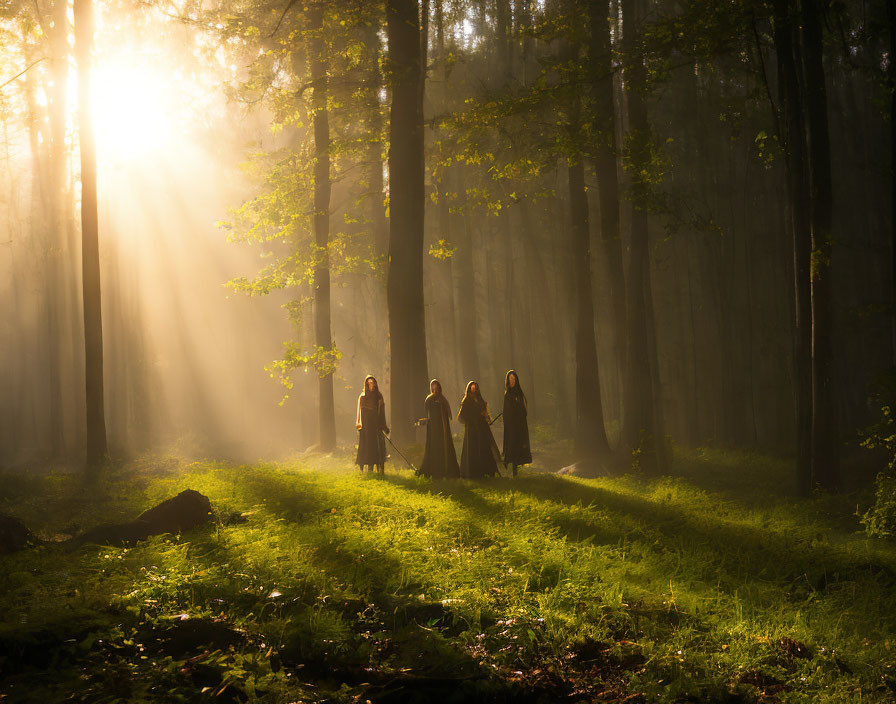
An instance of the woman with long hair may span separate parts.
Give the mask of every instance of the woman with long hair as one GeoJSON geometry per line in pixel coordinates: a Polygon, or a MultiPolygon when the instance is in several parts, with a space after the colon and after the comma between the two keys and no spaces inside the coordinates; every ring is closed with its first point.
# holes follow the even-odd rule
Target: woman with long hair
{"type": "Polygon", "coordinates": [[[365,380],[363,392],[359,396],[357,409],[356,428],[359,432],[358,448],[356,458],[356,463],[363,471],[366,464],[372,473],[375,466],[379,473],[383,475],[386,453],[384,433],[388,434],[390,431],[386,422],[384,395],[379,391],[377,380],[372,375],[368,375],[365,380]]]}
{"type": "Polygon", "coordinates": [[[441,383],[437,379],[433,379],[430,384],[430,394],[424,402],[425,415],[420,422],[426,425],[426,441],[423,458],[418,474],[435,478],[459,477],[459,469],[451,431],[451,409],[448,400],[443,396],[441,383]]]}
{"type": "Polygon", "coordinates": [[[503,451],[503,460],[505,467],[510,464],[514,478],[516,476],[518,467],[532,462],[527,419],[527,400],[519,382],[517,371],[510,369],[505,376],[505,387],[503,411],[504,432],[503,451]]]}
{"type": "Polygon", "coordinates": [[[501,460],[498,449],[490,429],[491,420],[487,403],[482,398],[478,382],[470,381],[467,385],[458,416],[459,420],[465,424],[465,431],[460,468],[461,477],[474,479],[499,474],[497,463],[501,460]]]}

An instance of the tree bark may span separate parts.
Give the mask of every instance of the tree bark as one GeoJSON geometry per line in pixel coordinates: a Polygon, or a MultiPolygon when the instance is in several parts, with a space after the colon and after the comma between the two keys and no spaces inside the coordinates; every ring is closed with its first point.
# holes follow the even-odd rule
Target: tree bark
{"type": "Polygon", "coordinates": [[[387,286],[391,350],[392,428],[399,442],[408,442],[414,435],[412,420],[419,405],[415,400],[428,385],[422,273],[424,228],[424,152],[422,104],[423,92],[421,85],[423,79],[419,14],[416,0],[387,0],[386,10],[392,96],[390,128],[389,170],[390,178],[390,219],[389,270],[387,286]]]}
{"type": "Polygon", "coordinates": [[[593,294],[591,272],[591,240],[587,197],[585,191],[583,162],[580,158],[568,164],[568,180],[573,243],[574,274],[576,286],[576,451],[580,458],[587,461],[606,457],[610,453],[604,422],[594,323],[593,294]]]}
{"type": "MultiPolygon", "coordinates": [[[[470,204],[464,202],[463,225],[458,231],[457,262],[457,304],[459,336],[458,343],[460,354],[461,375],[468,380],[477,380],[480,375],[480,360],[478,347],[475,282],[473,255],[472,216],[468,209],[470,204]]],[[[461,191],[462,183],[457,190],[461,191]]]]}
{"type": "Polygon", "coordinates": [[[794,402],[796,429],[797,486],[800,495],[809,496],[812,485],[812,416],[811,289],[810,269],[811,235],[809,219],[809,203],[804,118],[800,100],[800,90],[794,42],[795,28],[789,0],[774,0],[774,38],[777,60],[781,140],[784,146],[789,223],[791,231],[794,281],[794,342],[793,346],[794,402]]]}
{"type": "Polygon", "coordinates": [[[891,205],[891,321],[892,351],[893,364],[896,368],[896,62],[891,58],[896,56],[896,2],[887,2],[888,12],[889,60],[888,65],[888,75],[890,95],[891,183],[890,197],[891,205]]]}
{"type": "Polygon", "coordinates": [[[612,58],[612,44],[609,19],[610,9],[608,0],[588,3],[590,30],[590,41],[588,51],[592,85],[592,113],[593,157],[598,186],[601,223],[601,244],[607,264],[607,269],[612,296],[613,336],[617,372],[622,378],[624,371],[626,326],[625,303],[625,288],[620,231],[620,215],[619,192],[616,157],[617,150],[612,58]]]}
{"type": "Polygon", "coordinates": [[[646,105],[641,92],[646,75],[642,58],[637,55],[637,38],[644,12],[643,0],[623,0],[623,40],[628,66],[625,71],[629,124],[628,147],[632,164],[632,188],[634,195],[631,208],[631,230],[628,255],[629,261],[626,280],[627,330],[626,378],[624,388],[624,408],[621,449],[622,460],[637,452],[639,465],[647,472],[655,473],[663,471],[664,452],[660,449],[663,438],[658,436],[657,420],[659,411],[654,408],[654,383],[651,370],[651,359],[656,359],[656,351],[647,348],[655,342],[652,331],[648,331],[649,320],[646,297],[648,288],[646,277],[650,275],[649,266],[648,215],[638,200],[638,192],[650,186],[639,181],[638,170],[647,159],[651,137],[646,105]]]}
{"type": "Polygon", "coordinates": [[[812,381],[813,393],[812,436],[812,464],[813,480],[825,489],[836,491],[840,486],[839,438],[836,405],[837,400],[832,338],[833,326],[831,279],[832,232],[832,185],[830,143],[827,112],[827,100],[823,62],[822,9],[818,0],[802,0],[802,53],[805,82],[805,96],[810,182],[810,217],[812,241],[811,279],[812,331],[812,381]]]}
{"type": "Polygon", "coordinates": [[[383,125],[379,94],[383,82],[379,64],[381,45],[380,38],[375,26],[371,25],[365,37],[365,45],[371,54],[369,61],[369,75],[363,86],[366,92],[367,150],[367,160],[370,215],[372,225],[375,254],[384,256],[388,255],[389,233],[384,201],[383,156],[383,125]]]}
{"type": "Polygon", "coordinates": [[[94,29],[92,0],[74,0],[75,50],[78,69],[78,103],[82,199],[81,203],[83,302],[85,341],[86,437],[86,460],[88,468],[97,468],[107,456],[107,445],[104,404],[103,344],[100,267],[98,233],[96,152],[91,104],[91,59],[94,29]]]}
{"type": "MultiPolygon", "coordinates": [[[[327,69],[327,51],[323,37],[323,16],[320,4],[316,4],[310,9],[309,18],[312,35],[310,45],[310,64],[312,88],[312,114],[315,151],[313,228],[318,257],[314,274],[315,346],[327,352],[333,348],[331,320],[331,291],[328,247],[329,241],[331,184],[330,179],[330,138],[327,99],[328,90],[327,69]]],[[[336,444],[333,373],[329,372],[319,376],[319,448],[325,451],[332,450],[336,444]]]]}

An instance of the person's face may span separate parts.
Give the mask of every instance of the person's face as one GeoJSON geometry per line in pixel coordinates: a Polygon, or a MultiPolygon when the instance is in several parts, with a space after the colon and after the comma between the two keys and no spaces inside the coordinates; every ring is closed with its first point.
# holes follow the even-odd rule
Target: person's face
{"type": "Polygon", "coordinates": [[[517,379],[515,374],[510,374],[509,377],[509,384],[511,388],[516,386],[517,383],[517,379]]]}
{"type": "Polygon", "coordinates": [[[432,382],[431,383],[431,393],[435,394],[440,393],[441,389],[440,385],[438,382],[434,381],[432,382]]]}
{"type": "Polygon", "coordinates": [[[470,386],[470,390],[472,394],[476,394],[479,390],[478,384],[474,383],[470,386]]]}
{"type": "Polygon", "coordinates": [[[366,387],[368,391],[373,391],[375,386],[375,381],[372,379],[368,379],[366,383],[366,387]]]}

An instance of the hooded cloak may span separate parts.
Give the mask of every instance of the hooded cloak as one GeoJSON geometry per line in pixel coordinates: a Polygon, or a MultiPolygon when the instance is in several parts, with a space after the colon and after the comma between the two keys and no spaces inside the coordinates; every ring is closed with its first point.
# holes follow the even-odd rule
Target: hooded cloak
{"type": "Polygon", "coordinates": [[[520,384],[519,376],[516,371],[511,369],[505,376],[505,387],[503,411],[504,429],[503,454],[503,461],[505,465],[523,465],[532,463],[527,416],[527,400],[520,384]],[[516,379],[516,386],[510,387],[510,379],[511,373],[516,379]]]}
{"type": "Polygon", "coordinates": [[[450,405],[442,392],[441,384],[437,379],[433,379],[430,384],[430,389],[437,384],[436,392],[427,396],[424,405],[426,424],[426,441],[423,459],[418,474],[435,478],[458,477],[460,473],[450,425],[452,415],[450,405]]]}
{"type": "Polygon", "coordinates": [[[384,433],[388,433],[389,429],[386,422],[384,398],[378,388],[378,384],[374,376],[368,375],[364,382],[364,391],[359,395],[357,410],[356,425],[359,429],[358,448],[356,458],[356,464],[362,467],[366,465],[384,465],[386,458],[386,453],[384,433]],[[368,390],[368,382],[371,378],[374,383],[374,389],[368,390]]]}
{"type": "Polygon", "coordinates": [[[465,431],[460,468],[461,477],[474,479],[499,474],[497,465],[500,460],[500,455],[489,425],[490,419],[489,409],[480,392],[478,382],[470,381],[467,386],[458,417],[465,425],[465,431]],[[475,382],[477,390],[474,394],[470,389],[475,382]]]}

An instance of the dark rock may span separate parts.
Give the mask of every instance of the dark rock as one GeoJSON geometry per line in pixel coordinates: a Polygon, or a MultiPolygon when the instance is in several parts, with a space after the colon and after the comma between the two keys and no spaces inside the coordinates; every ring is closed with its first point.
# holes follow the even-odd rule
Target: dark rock
{"type": "Polygon", "coordinates": [[[141,514],[137,520],[147,522],[159,533],[163,532],[178,533],[195,528],[210,520],[211,506],[209,498],[194,490],[185,490],[176,496],[163,502],[141,514]]]}
{"type": "Polygon", "coordinates": [[[76,547],[86,543],[122,545],[144,540],[153,535],[168,533],[177,534],[203,525],[211,519],[211,507],[209,498],[194,490],[185,490],[176,496],[166,500],[138,516],[136,520],[127,523],[101,525],[89,530],[82,535],[72,539],[70,543],[76,547]]]}
{"type": "Polygon", "coordinates": [[[7,554],[21,550],[38,542],[31,532],[17,519],[4,514],[0,514],[0,555],[7,554]]]}

